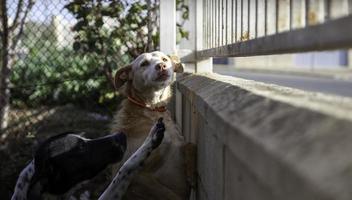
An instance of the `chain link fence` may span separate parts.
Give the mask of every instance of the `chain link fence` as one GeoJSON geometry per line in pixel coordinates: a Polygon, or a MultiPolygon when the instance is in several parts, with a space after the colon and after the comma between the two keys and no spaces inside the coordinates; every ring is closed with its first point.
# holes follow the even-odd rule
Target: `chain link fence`
{"type": "MultiPolygon", "coordinates": [[[[13,133],[13,130],[21,130],[20,125],[29,135],[35,131],[27,128],[36,128],[33,125],[50,114],[49,110],[53,107],[62,106],[70,104],[84,108],[94,109],[106,106],[107,100],[112,100],[114,97],[114,92],[105,78],[97,59],[89,55],[85,55],[74,51],[73,46],[76,34],[73,29],[77,21],[75,17],[64,7],[70,2],[57,0],[53,1],[45,0],[40,0],[35,2],[32,8],[29,12],[24,26],[22,35],[14,52],[14,63],[11,67],[10,86],[10,110],[7,128],[4,130],[13,133]]],[[[16,1],[8,1],[8,10],[9,22],[13,21],[15,17],[18,5],[16,1]]],[[[3,133],[3,138],[7,135],[3,133]]]]}
{"type": "MultiPolygon", "coordinates": [[[[136,55],[142,52],[157,49],[158,25],[158,1],[96,1],[74,0],[70,1],[62,0],[37,0],[29,10],[23,25],[23,30],[19,27],[16,33],[22,32],[18,38],[16,48],[9,51],[9,55],[14,62],[9,62],[10,73],[8,86],[9,96],[9,106],[6,117],[6,125],[0,132],[0,199],[10,199],[17,176],[24,166],[31,158],[33,149],[37,143],[53,135],[68,131],[86,132],[87,137],[97,137],[108,133],[108,126],[120,98],[113,89],[106,75],[106,64],[109,73],[126,64],[136,55]],[[97,41],[102,38],[114,47],[107,52],[99,53],[99,44],[92,45],[88,42],[89,49],[76,48],[83,45],[82,35],[89,33],[84,28],[91,26],[90,22],[84,27],[78,27],[79,21],[84,21],[80,16],[86,8],[91,8],[91,16],[98,16],[106,10],[99,10],[101,5],[107,9],[121,7],[135,13],[130,17],[126,10],[120,10],[119,16],[103,17],[103,24],[97,28],[91,27],[93,31],[103,31],[97,41]],[[130,41],[119,41],[118,31],[128,33],[128,27],[131,27],[130,41]],[[155,41],[152,46],[145,47],[151,38],[155,41]],[[148,33],[148,29],[153,28],[152,35],[148,33]],[[152,23],[145,22],[148,16],[152,23]],[[131,22],[131,24],[122,25],[122,22],[131,22]],[[134,45],[140,42],[140,46],[134,45]]],[[[18,11],[24,13],[30,0],[15,0],[13,1],[5,1],[9,28],[16,21],[18,11]],[[22,1],[22,6],[19,10],[22,1]]],[[[98,191],[103,188],[105,184],[97,184],[91,187],[92,191],[98,191]]],[[[2,24],[1,34],[3,43],[4,31],[4,24],[2,24]]],[[[10,34],[9,41],[15,39],[10,34]]],[[[104,178],[97,178],[104,181],[104,178]]],[[[95,23],[99,20],[95,19],[95,23]]]]}

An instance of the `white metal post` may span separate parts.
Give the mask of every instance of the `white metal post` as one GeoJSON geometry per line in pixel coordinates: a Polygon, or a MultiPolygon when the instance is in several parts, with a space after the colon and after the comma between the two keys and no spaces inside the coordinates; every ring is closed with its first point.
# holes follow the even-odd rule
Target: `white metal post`
{"type": "MultiPolygon", "coordinates": [[[[185,38],[180,41],[179,46],[178,53],[182,56],[186,56],[192,54],[196,49],[196,25],[195,27],[196,19],[196,1],[194,0],[190,0],[186,2],[189,10],[189,13],[188,20],[185,21],[182,28],[186,30],[189,34],[187,39],[185,39],[185,38]]],[[[186,62],[185,65],[185,71],[187,72],[194,73],[195,71],[195,63],[191,62],[186,62]]]]}
{"type": "Polygon", "coordinates": [[[160,50],[165,53],[168,54],[175,54],[176,52],[176,1],[174,0],[161,0],[160,3],[160,50]]]}
{"type": "MultiPolygon", "coordinates": [[[[204,25],[203,14],[203,0],[196,0],[196,6],[195,10],[196,16],[195,20],[196,34],[196,47],[195,52],[196,52],[203,49],[203,43],[204,41],[203,36],[204,38],[203,29],[204,25]]],[[[205,60],[198,60],[196,55],[195,71],[196,73],[205,72],[213,72],[213,69],[212,58],[209,58],[205,60]]],[[[210,5],[205,5],[208,6],[210,5]]]]}
{"type": "MultiPolygon", "coordinates": [[[[160,51],[161,51],[167,54],[176,54],[176,0],[161,0],[159,8],[160,10],[160,51]]],[[[171,106],[170,110],[177,124],[182,128],[182,97],[179,91],[176,88],[175,97],[171,103],[170,102],[171,106]]]]}

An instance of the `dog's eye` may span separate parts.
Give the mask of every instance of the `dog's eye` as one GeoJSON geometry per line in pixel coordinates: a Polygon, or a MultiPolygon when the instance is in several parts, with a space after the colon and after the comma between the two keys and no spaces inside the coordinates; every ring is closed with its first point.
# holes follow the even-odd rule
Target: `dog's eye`
{"type": "Polygon", "coordinates": [[[148,66],[149,64],[150,63],[146,60],[144,61],[139,65],[142,67],[148,66]]]}
{"type": "Polygon", "coordinates": [[[162,60],[163,62],[167,62],[169,60],[167,58],[163,57],[162,60]]]}

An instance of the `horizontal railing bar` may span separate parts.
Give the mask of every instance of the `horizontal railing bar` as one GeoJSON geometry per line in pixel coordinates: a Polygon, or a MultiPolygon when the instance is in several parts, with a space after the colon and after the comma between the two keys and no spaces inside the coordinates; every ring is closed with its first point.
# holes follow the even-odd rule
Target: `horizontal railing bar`
{"type": "Polygon", "coordinates": [[[182,56],[180,59],[182,63],[195,63],[197,61],[196,57],[195,52],[191,52],[187,54],[182,56]]]}
{"type": "Polygon", "coordinates": [[[309,26],[305,28],[289,31],[245,41],[214,48],[198,51],[196,54],[197,61],[211,57],[237,57],[261,55],[292,53],[311,51],[329,50],[332,49],[352,47],[352,15],[338,19],[325,22],[327,23],[317,25],[309,26]]]}

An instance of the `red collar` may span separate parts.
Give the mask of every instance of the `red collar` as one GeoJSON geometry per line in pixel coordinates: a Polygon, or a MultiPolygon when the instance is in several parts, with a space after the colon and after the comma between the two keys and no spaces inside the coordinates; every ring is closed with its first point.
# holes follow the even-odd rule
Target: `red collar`
{"type": "Polygon", "coordinates": [[[163,106],[152,108],[147,105],[143,102],[139,101],[136,99],[130,96],[128,96],[128,100],[132,103],[133,103],[143,108],[146,108],[152,111],[161,112],[165,112],[167,110],[165,106],[163,106]]]}

